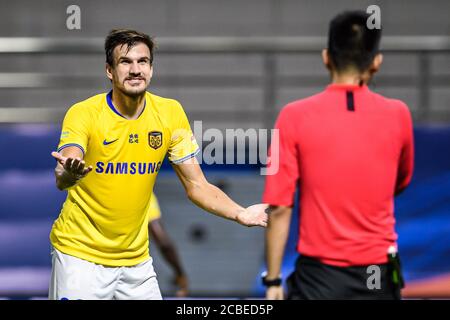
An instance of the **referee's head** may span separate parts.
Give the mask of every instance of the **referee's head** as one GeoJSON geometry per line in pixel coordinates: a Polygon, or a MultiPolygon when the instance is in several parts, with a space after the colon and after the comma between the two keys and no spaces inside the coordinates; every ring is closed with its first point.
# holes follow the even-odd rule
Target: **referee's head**
{"type": "Polygon", "coordinates": [[[347,11],[338,15],[332,19],[329,26],[328,43],[328,48],[322,52],[324,62],[328,69],[333,73],[341,74],[348,73],[358,73],[369,78],[377,71],[382,61],[382,56],[379,51],[379,45],[381,37],[381,29],[368,29],[367,22],[370,17],[370,15],[363,11],[347,11]]]}

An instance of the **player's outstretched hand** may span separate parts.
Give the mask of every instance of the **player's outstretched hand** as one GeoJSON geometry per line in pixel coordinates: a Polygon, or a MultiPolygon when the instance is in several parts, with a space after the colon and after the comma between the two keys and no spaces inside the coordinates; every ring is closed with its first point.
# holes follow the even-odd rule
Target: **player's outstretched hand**
{"type": "Polygon", "coordinates": [[[73,176],[77,179],[80,179],[84,177],[90,172],[92,171],[93,167],[91,166],[86,167],[85,161],[77,157],[78,158],[65,157],[60,154],[61,153],[56,152],[52,152],[51,154],[63,167],[67,173],[73,176]]]}
{"type": "Polygon", "coordinates": [[[268,204],[257,204],[247,207],[245,210],[238,214],[237,218],[237,222],[248,227],[255,226],[267,227],[268,217],[268,204]]]}

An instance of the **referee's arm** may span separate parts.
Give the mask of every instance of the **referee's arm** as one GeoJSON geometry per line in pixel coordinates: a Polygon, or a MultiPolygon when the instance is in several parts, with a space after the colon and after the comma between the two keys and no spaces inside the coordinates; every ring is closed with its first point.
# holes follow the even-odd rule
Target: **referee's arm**
{"type": "MultiPolygon", "coordinates": [[[[279,278],[281,274],[281,269],[282,261],[288,236],[292,212],[292,208],[283,206],[270,206],[269,213],[269,222],[266,231],[266,248],[267,272],[266,279],[271,280],[279,278]]],[[[281,285],[279,286],[272,286],[266,289],[266,298],[271,300],[283,299],[283,289],[281,285]]]]}
{"type": "MultiPolygon", "coordinates": [[[[294,117],[289,112],[289,108],[284,108],[281,112],[274,127],[279,133],[279,139],[272,139],[270,151],[270,160],[269,168],[278,163],[278,168],[274,174],[266,176],[265,190],[263,196],[263,202],[270,205],[269,212],[269,220],[265,238],[267,271],[266,280],[273,280],[280,277],[282,261],[288,237],[295,191],[298,181],[300,177],[298,164],[299,160],[298,147],[296,141],[297,134],[296,130],[297,124],[293,121],[294,117]]],[[[279,286],[269,286],[266,291],[266,299],[283,299],[283,288],[280,284],[279,286]]]]}
{"type": "Polygon", "coordinates": [[[414,146],[413,129],[411,116],[409,111],[405,105],[403,116],[403,126],[404,130],[403,137],[403,143],[400,157],[399,162],[396,185],[395,195],[397,195],[404,191],[409,184],[412,178],[413,173],[414,161],[414,146]]]}

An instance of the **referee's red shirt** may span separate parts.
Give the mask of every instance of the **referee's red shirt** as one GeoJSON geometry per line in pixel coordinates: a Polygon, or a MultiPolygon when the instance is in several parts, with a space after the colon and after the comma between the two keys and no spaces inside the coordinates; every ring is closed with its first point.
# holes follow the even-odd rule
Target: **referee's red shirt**
{"type": "Polygon", "coordinates": [[[386,263],[388,246],[396,245],[397,235],[394,228],[394,195],[404,189],[410,182],[413,169],[413,142],[412,121],[408,107],[401,101],[387,98],[372,92],[365,86],[331,84],[322,92],[311,97],[293,102],[284,107],[277,120],[275,128],[279,130],[279,153],[273,142],[271,148],[271,166],[275,165],[274,157],[279,157],[279,168],[276,174],[267,176],[263,198],[264,203],[280,206],[293,206],[297,181],[300,187],[300,220],[298,251],[302,254],[317,258],[323,263],[342,267],[386,263]]]}

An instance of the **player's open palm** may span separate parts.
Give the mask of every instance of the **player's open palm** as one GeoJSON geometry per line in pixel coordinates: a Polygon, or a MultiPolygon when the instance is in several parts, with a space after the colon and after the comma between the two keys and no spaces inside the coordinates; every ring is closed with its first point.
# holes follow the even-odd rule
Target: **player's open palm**
{"type": "Polygon", "coordinates": [[[90,172],[93,170],[92,166],[90,166],[86,167],[85,161],[77,157],[78,158],[65,157],[60,154],[61,153],[56,152],[52,152],[52,156],[61,164],[67,173],[73,176],[77,179],[80,179],[84,177],[90,172]]]}
{"type": "Polygon", "coordinates": [[[248,227],[255,226],[267,227],[268,217],[267,211],[269,206],[266,204],[257,204],[248,207],[242,212],[237,216],[237,222],[248,227]]]}

